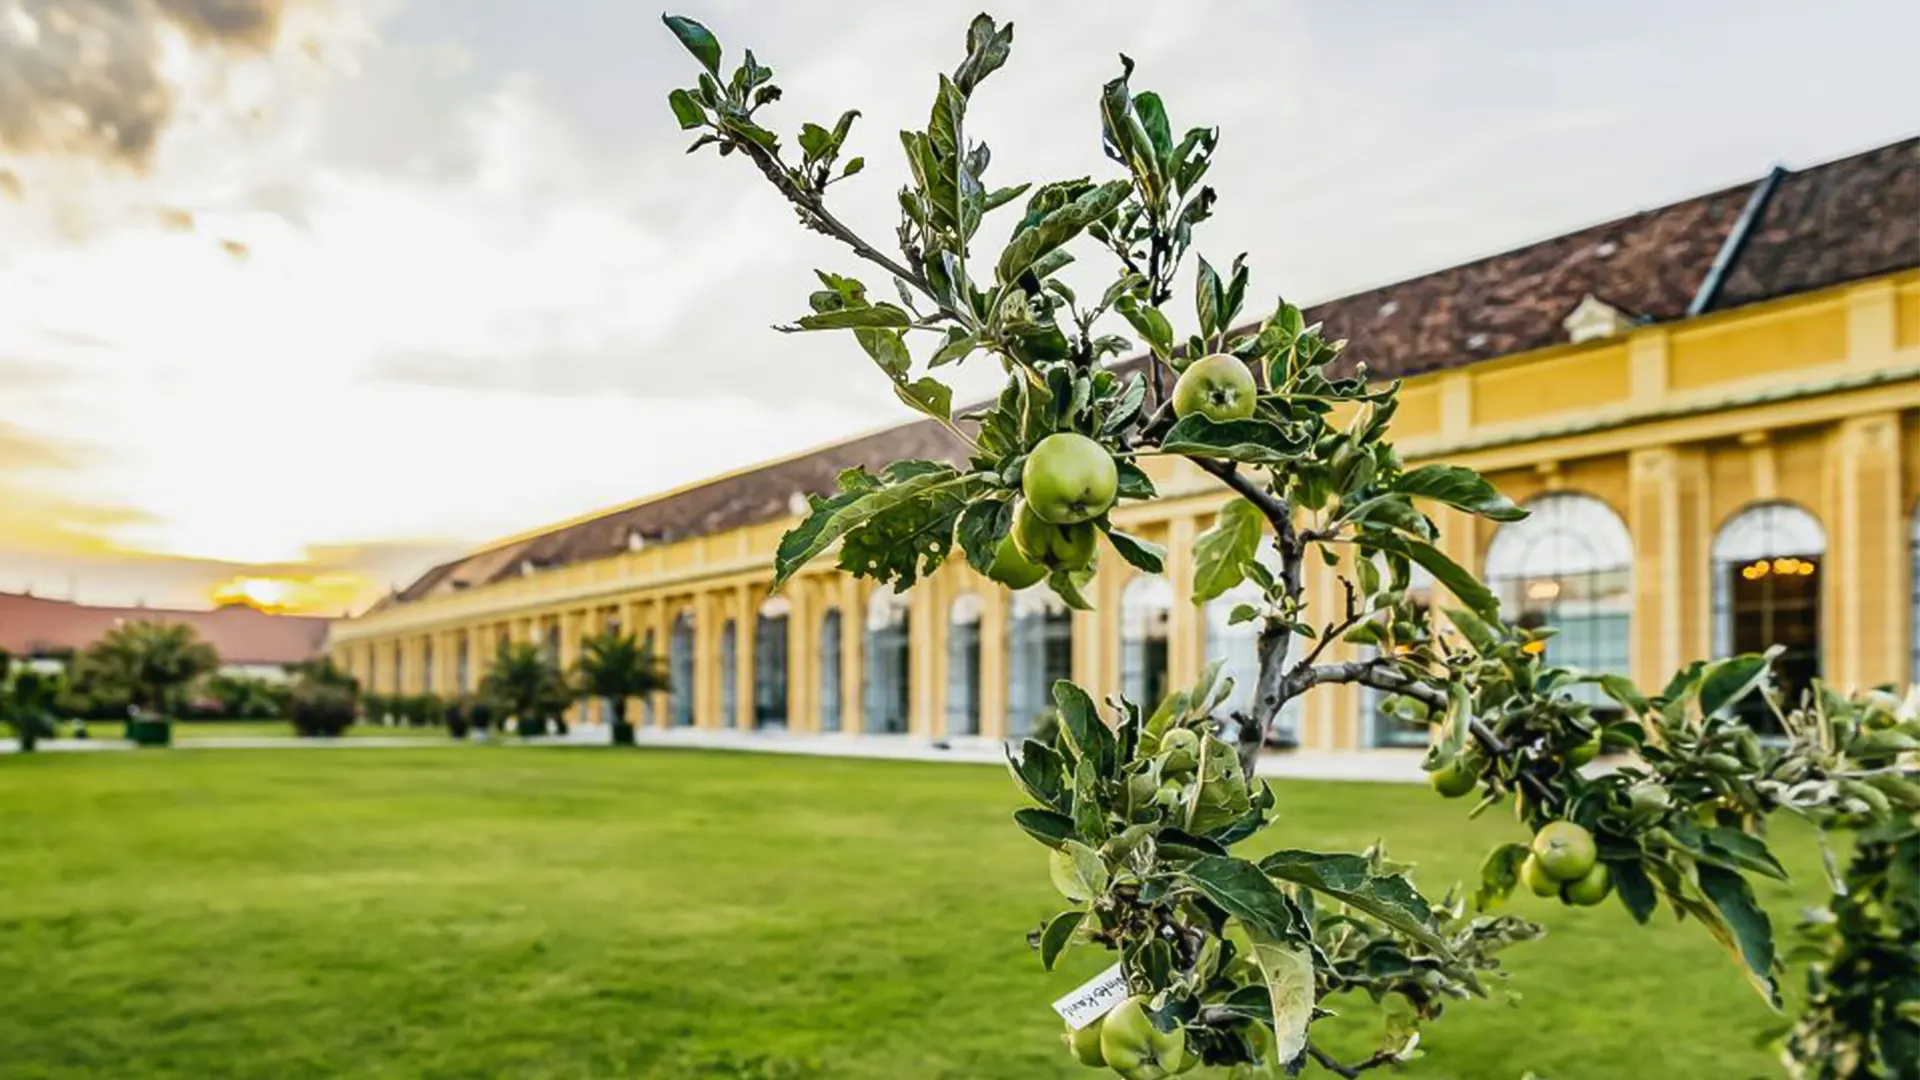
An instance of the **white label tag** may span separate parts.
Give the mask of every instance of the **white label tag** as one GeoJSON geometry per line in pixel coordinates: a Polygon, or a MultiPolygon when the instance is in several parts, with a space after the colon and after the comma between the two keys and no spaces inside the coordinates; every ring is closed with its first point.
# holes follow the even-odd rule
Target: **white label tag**
{"type": "Polygon", "coordinates": [[[1052,1007],[1072,1029],[1079,1030],[1103,1016],[1129,997],[1127,985],[1120,964],[1116,964],[1055,1002],[1052,1007]]]}

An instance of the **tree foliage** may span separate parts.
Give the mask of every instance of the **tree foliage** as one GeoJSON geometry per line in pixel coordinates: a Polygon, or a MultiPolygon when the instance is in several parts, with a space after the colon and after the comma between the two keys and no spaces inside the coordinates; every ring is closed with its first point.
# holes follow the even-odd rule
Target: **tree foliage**
{"type": "Polygon", "coordinates": [[[562,713],[574,701],[574,694],[562,672],[539,646],[529,642],[504,642],[479,683],[479,693],[497,709],[502,717],[515,719],[524,723],[543,722],[562,713]]]}
{"type": "Polygon", "coordinates": [[[1031,802],[1014,820],[1049,852],[1054,882],[1069,905],[1029,935],[1044,964],[1088,944],[1117,951],[1130,992],[1146,997],[1155,1028],[1187,1049],[1136,1073],[1151,1079],[1198,1062],[1251,1075],[1296,1072],[1308,1058],[1346,1077],[1415,1057],[1421,1028],[1449,1001],[1501,994],[1500,952],[1541,934],[1526,918],[1500,910],[1522,882],[1574,904],[1614,897],[1640,922],[1662,907],[1703,926],[1775,1008],[1783,959],[1751,881],[1784,876],[1764,839],[1768,816],[1784,812],[1863,831],[1815,950],[1811,1006],[1782,1044],[1794,1070],[1823,1078],[1913,1075],[1920,1008],[1914,963],[1920,718],[1910,702],[1889,709],[1822,689],[1811,702],[1774,702],[1791,738],[1770,745],[1734,717],[1731,706],[1766,689],[1770,657],[1748,656],[1686,668],[1657,694],[1547,661],[1547,634],[1506,624],[1490,589],[1442,548],[1436,509],[1507,523],[1526,513],[1467,467],[1403,464],[1388,435],[1400,396],[1285,299],[1250,309],[1246,256],[1221,264],[1199,255],[1197,235],[1218,201],[1206,177],[1221,134],[1208,126],[1177,131],[1159,94],[1135,89],[1129,59],[1098,94],[1099,143],[1110,174],[998,186],[986,181],[992,153],[967,127],[975,93],[1009,58],[1014,30],[982,14],[968,26],[961,63],[939,79],[925,127],[900,133],[910,181],[897,193],[896,255],[851,231],[827,206],[827,192],[865,167],[846,151],[858,111],[799,128],[797,157],[763,118],[782,93],[750,50],[729,73],[717,38],[692,19],[665,18],[702,70],[669,104],[694,145],[745,159],[793,205],[803,226],[836,240],[889,278],[891,300],[844,272],[820,270],[806,311],[782,331],[850,333],[907,406],[948,427],[967,449],[961,465],[912,460],[847,472],[780,544],[775,587],[817,559],[900,588],[932,573],[958,550],[979,573],[1011,585],[1042,577],[1069,604],[1083,608],[1096,557],[1076,530],[1096,529],[1113,553],[1145,573],[1161,572],[1161,552],[1113,528],[1118,503],[1156,497],[1142,460],[1182,456],[1229,490],[1213,525],[1194,543],[1195,603],[1249,582],[1259,594],[1232,617],[1257,623],[1258,674],[1251,709],[1222,727],[1214,718],[1230,689],[1215,669],[1161,702],[1097,701],[1067,681],[1054,687],[1059,720],[1051,739],[1029,739],[1009,758],[1014,779],[1031,802]],[[1480,883],[1431,901],[1388,854],[1283,850],[1255,863],[1234,847],[1277,819],[1274,796],[1253,770],[1265,733],[1288,702],[1324,684],[1360,685],[1384,693],[1388,710],[1434,731],[1427,764],[1442,791],[1482,793],[1476,811],[1510,806],[1526,834],[1490,853],[1480,883]],[[1043,512],[1062,476],[1028,466],[1045,440],[1089,439],[1119,479],[1090,520],[1043,512]],[[1335,1062],[1311,1038],[1328,994],[1363,992],[1385,1015],[1380,1049],[1361,1062],[1335,1062]],[[980,407],[956,411],[940,369],[983,358],[1006,373],[1002,391],[980,407]],[[1209,369],[1253,384],[1252,408],[1205,407],[1200,380],[1209,369]],[[1061,274],[1089,251],[1111,259],[1113,274],[1098,294],[1082,296],[1061,274]],[[1318,559],[1340,579],[1335,610],[1309,610],[1303,568],[1318,559]],[[1418,566],[1452,598],[1443,614],[1409,589],[1418,566]],[[1634,756],[1603,776],[1579,769],[1601,747],[1634,756]],[[982,226],[998,212],[1007,237],[996,255],[983,249],[982,226]],[[1591,707],[1595,685],[1620,706],[1603,714],[1591,707]],[[1366,659],[1327,659],[1339,641],[1366,659]],[[1192,254],[1192,293],[1175,293],[1192,254]]]}
{"type": "Polygon", "coordinates": [[[581,642],[581,654],[575,666],[574,683],[580,694],[607,699],[614,703],[617,715],[625,722],[627,704],[631,699],[668,691],[670,684],[664,661],[655,655],[650,645],[641,645],[634,636],[611,628],[588,637],[581,642]]]}
{"type": "Polygon", "coordinates": [[[122,698],[145,713],[169,715],[178,709],[183,691],[218,668],[220,658],[191,625],[137,621],[116,626],[80,654],[76,661],[75,680],[97,695],[122,698]]]}

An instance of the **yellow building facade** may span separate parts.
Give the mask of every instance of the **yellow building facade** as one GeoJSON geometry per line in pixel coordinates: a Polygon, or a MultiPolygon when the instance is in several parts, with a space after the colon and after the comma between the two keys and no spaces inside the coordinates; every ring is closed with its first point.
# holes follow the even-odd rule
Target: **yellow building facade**
{"type": "MultiPolygon", "coordinates": [[[[1558,627],[1556,660],[1657,685],[1688,660],[1784,643],[1789,682],[1818,677],[1844,687],[1907,681],[1916,673],[1916,503],[1920,501],[1920,232],[1905,257],[1898,242],[1870,275],[1812,241],[1751,231],[1777,212],[1776,233],[1794,224],[1761,197],[1764,180],[1725,199],[1747,218],[1716,221],[1704,250],[1717,257],[1670,291],[1704,310],[1652,317],[1580,286],[1550,305],[1552,340],[1506,351],[1485,332],[1463,335],[1461,355],[1406,375],[1393,435],[1409,464],[1443,461],[1477,468],[1535,515],[1504,527],[1445,511],[1438,519],[1447,553],[1490,579],[1514,618],[1558,627]],[[1776,294],[1715,309],[1706,285],[1776,294]],[[1737,273],[1784,276],[1785,286],[1738,285],[1737,273]],[[1777,259],[1768,270],[1741,270],[1741,243],[1756,260],[1777,259]]],[[[1069,613],[1035,590],[1012,595],[975,575],[958,555],[904,597],[819,564],[770,597],[772,554],[791,513],[717,531],[635,542],[606,554],[492,574],[463,587],[421,590],[334,625],[329,651],[367,687],[381,693],[466,693],[503,640],[538,640],[570,666],[584,636],[611,625],[634,632],[668,659],[675,690],[647,703],[639,719],[650,727],[766,729],[817,735],[890,732],[924,739],[1016,736],[1034,721],[1053,677],[1068,676],[1096,691],[1148,697],[1191,680],[1211,658],[1250,675],[1252,638],[1224,618],[1235,598],[1191,605],[1192,543],[1225,497],[1217,483],[1184,461],[1158,459],[1153,475],[1162,498],[1116,509],[1115,524],[1167,546],[1166,578],[1142,578],[1117,558],[1104,558],[1092,592],[1097,611],[1069,613]]],[[[1407,743],[1417,736],[1379,721],[1359,687],[1314,689],[1286,723],[1301,747],[1334,751],[1407,743]]],[[[1910,180],[1920,190],[1920,141],[1896,145],[1869,214],[1902,213],[1910,180]]],[[[1574,234],[1510,255],[1574,266],[1615,242],[1574,234]]],[[[1368,316],[1390,321],[1422,291],[1392,286],[1363,296],[1368,316]]],[[[1419,280],[1497,315],[1496,301],[1464,294],[1472,265],[1419,280]]],[[[1307,589],[1321,613],[1336,606],[1335,575],[1313,565],[1307,589]]],[[[1638,217],[1595,229],[1655,230],[1638,217]]],[[[1830,218],[1834,207],[1806,205],[1793,211],[1830,218]]],[[[1789,181],[1770,197],[1802,197],[1789,181]]]]}

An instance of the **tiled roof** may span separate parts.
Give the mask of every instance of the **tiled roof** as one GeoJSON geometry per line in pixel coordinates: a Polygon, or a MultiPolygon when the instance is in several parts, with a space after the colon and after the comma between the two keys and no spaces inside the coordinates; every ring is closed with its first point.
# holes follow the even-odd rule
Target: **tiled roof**
{"type": "Polygon", "coordinates": [[[306,661],[319,655],[330,621],[324,618],[267,614],[243,605],[232,605],[209,611],[123,607],[98,607],[26,595],[0,593],[0,648],[18,656],[82,650],[120,623],[141,621],[192,625],[227,664],[285,665],[306,661]]]}
{"type": "MultiPolygon", "coordinates": [[[[1754,180],[1428,274],[1314,305],[1306,315],[1352,343],[1344,356],[1380,377],[1406,377],[1565,342],[1562,321],[1589,293],[1638,318],[1657,323],[1683,317],[1762,179],[1754,180]]],[[[1761,208],[1708,310],[1722,310],[1920,265],[1920,136],[1785,175],[1761,208]]],[[[471,586],[543,568],[626,551],[631,533],[657,543],[786,517],[793,493],[826,492],[841,469],[914,457],[957,459],[960,445],[932,422],[917,422],[714,480],[593,519],[494,547],[434,568],[379,607],[471,586]]]]}

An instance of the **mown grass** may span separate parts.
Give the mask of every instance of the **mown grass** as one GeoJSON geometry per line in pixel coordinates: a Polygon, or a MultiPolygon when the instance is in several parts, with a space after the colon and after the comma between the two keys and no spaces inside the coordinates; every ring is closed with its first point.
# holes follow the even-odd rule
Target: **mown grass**
{"type": "MultiPolygon", "coordinates": [[[[1057,907],[1039,850],[1006,820],[1016,801],[1003,772],[988,768],[643,750],[480,748],[0,757],[0,1074],[12,1080],[277,1078],[824,1078],[866,1080],[1091,1077],[1059,1051],[1048,1001],[1109,961],[1089,953],[1047,976],[1024,946],[1024,932],[1057,907]]],[[[1552,928],[1549,938],[1514,954],[1512,984],[1525,1004],[1462,1003],[1432,1029],[1417,1076],[1431,1078],[1739,1077],[1776,1075],[1753,1038],[1775,1022],[1727,958],[1693,925],[1635,927],[1617,906],[1580,912],[1528,905],[1552,928]]],[[[1461,808],[1411,787],[1290,782],[1281,791],[1286,818],[1269,843],[1355,849],[1384,836],[1432,888],[1469,873],[1510,821],[1463,821],[1461,808]]],[[[1800,833],[1782,843],[1799,885],[1763,889],[1778,919],[1819,891],[1811,841],[1800,833]]],[[[1322,1036],[1358,1052],[1374,1030],[1367,1010],[1353,1002],[1322,1036]]]]}
{"type": "MultiPolygon", "coordinates": [[[[183,720],[173,722],[173,736],[175,740],[194,740],[212,738],[298,737],[290,721],[269,719],[243,719],[239,720],[183,720]]],[[[388,727],[381,725],[357,724],[346,731],[344,737],[400,737],[449,738],[444,728],[416,727],[388,727]]],[[[88,723],[88,733],[91,738],[119,739],[124,737],[124,723],[106,721],[88,723]]],[[[64,730],[60,733],[64,737],[70,733],[64,730]]]]}

